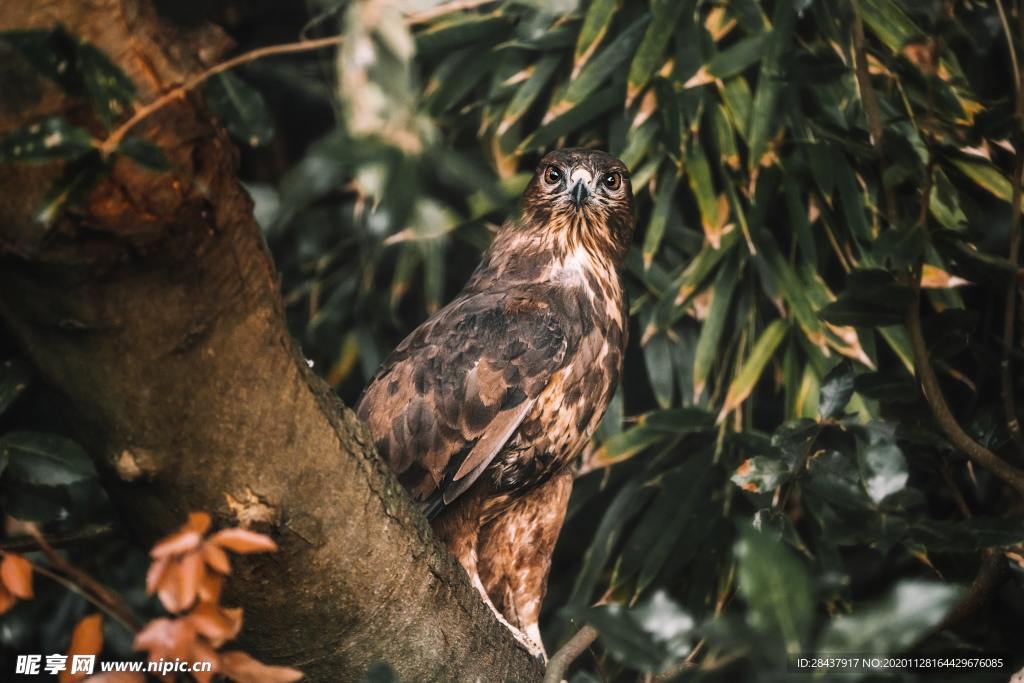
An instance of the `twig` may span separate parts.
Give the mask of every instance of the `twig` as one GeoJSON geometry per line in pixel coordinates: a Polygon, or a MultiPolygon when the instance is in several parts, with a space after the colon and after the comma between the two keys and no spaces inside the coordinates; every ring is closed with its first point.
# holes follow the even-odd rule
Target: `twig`
{"type": "MultiPolygon", "coordinates": [[[[52,548],[63,548],[88,543],[105,538],[111,535],[113,531],[113,526],[106,524],[99,524],[85,527],[70,533],[59,535],[47,535],[47,541],[52,548]]],[[[41,550],[41,546],[33,536],[17,536],[0,541],[0,551],[8,551],[20,553],[41,550]]]]}
{"type": "Polygon", "coordinates": [[[270,56],[310,51],[340,44],[344,39],[343,34],[321,38],[258,48],[229,59],[187,79],[180,85],[170,90],[151,102],[135,110],[132,116],[114,130],[98,147],[103,156],[107,157],[116,149],[127,133],[144,120],[173,101],[181,99],[191,91],[213,76],[231,69],[237,66],[270,56]]]}
{"type": "Polygon", "coordinates": [[[872,145],[878,158],[879,180],[886,203],[886,218],[890,226],[896,226],[896,206],[892,191],[885,185],[884,170],[886,165],[883,144],[884,128],[879,104],[873,87],[870,80],[866,55],[864,29],[858,0],[851,0],[854,16],[853,28],[854,62],[854,70],[863,103],[872,145]]]}
{"type": "MultiPolygon", "coordinates": [[[[111,132],[109,136],[98,144],[98,148],[104,158],[109,157],[117,148],[125,136],[141,122],[170,103],[180,99],[210,78],[233,68],[266,57],[305,52],[339,45],[345,40],[344,34],[315,39],[306,39],[291,43],[261,47],[228,59],[190,77],[179,85],[166,92],[154,100],[136,109],[132,116],[111,132]]],[[[404,21],[406,25],[424,23],[444,14],[473,8],[494,2],[496,0],[455,0],[430,9],[405,15],[404,21]]]]}
{"type": "Polygon", "coordinates": [[[594,641],[598,635],[598,631],[590,625],[585,625],[553,655],[549,662],[542,683],[561,683],[568,668],[594,641]]]}
{"type": "Polygon", "coordinates": [[[76,568],[69,563],[49,544],[47,540],[34,525],[29,525],[28,531],[38,545],[40,549],[54,567],[65,575],[68,580],[80,587],[83,591],[91,594],[95,601],[106,605],[110,613],[117,615],[119,620],[134,631],[140,630],[142,626],[136,619],[122,599],[84,572],[76,568]]]}
{"type": "Polygon", "coordinates": [[[66,589],[78,595],[94,606],[131,633],[139,632],[140,625],[133,620],[128,620],[121,614],[91,594],[72,580],[45,567],[30,562],[33,571],[52,580],[66,589]]]}

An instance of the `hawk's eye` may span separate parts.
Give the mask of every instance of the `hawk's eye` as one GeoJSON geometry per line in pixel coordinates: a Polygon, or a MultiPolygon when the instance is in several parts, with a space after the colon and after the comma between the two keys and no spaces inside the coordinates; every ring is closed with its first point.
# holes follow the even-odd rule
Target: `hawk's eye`
{"type": "Polygon", "coordinates": [[[608,188],[612,190],[617,190],[621,184],[621,174],[614,172],[608,172],[602,179],[603,184],[608,188]]]}
{"type": "Polygon", "coordinates": [[[556,184],[562,179],[562,175],[558,168],[550,164],[546,169],[544,175],[545,181],[550,184],[556,184]]]}

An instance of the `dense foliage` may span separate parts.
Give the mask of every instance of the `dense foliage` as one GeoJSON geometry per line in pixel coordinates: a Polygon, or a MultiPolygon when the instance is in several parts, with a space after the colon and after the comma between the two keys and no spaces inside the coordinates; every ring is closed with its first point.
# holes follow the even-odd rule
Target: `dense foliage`
{"type": "MultiPolygon", "coordinates": [[[[395,343],[460,287],[546,149],[571,145],[604,147],[628,164],[639,206],[639,234],[625,274],[633,324],[623,384],[582,469],[556,558],[543,628],[550,652],[585,622],[600,631],[599,643],[578,661],[574,681],[636,679],[632,672],[677,671],[680,680],[738,680],[785,671],[797,653],[1004,654],[1019,669],[1024,607],[1020,470],[1024,457],[1013,397],[1021,388],[1017,294],[1022,110],[1017,60],[1022,34],[1019,2],[956,3],[937,0],[554,2],[481,2],[457,11],[435,12],[424,2],[405,15],[389,2],[365,1],[288,9],[226,5],[213,14],[246,48],[306,36],[344,36],[335,56],[312,52],[254,63],[207,81],[203,94],[242,147],[242,173],[280,270],[288,314],[308,357],[348,403],[395,343]],[[1009,466],[1002,475],[950,433],[959,424],[966,439],[1009,466]],[[938,388],[926,400],[914,378],[936,372],[938,388]]],[[[78,480],[34,482],[17,449],[49,450],[19,431],[3,436],[5,511],[33,515],[23,483],[71,484],[78,480]]],[[[71,203],[100,164],[83,134],[50,120],[38,138],[61,131],[78,174],[52,196],[71,203]]],[[[32,394],[3,420],[4,428],[54,430],[32,394]]],[[[0,409],[25,385],[28,369],[15,360],[0,375],[0,409]]],[[[160,153],[128,137],[116,152],[158,168],[160,153]]],[[[79,47],[84,74],[106,63],[79,47]]],[[[165,9],[181,22],[200,18],[186,6],[165,9]]],[[[20,35],[15,42],[30,57],[40,37],[20,35]]],[[[53,442],[76,473],[73,445],[53,442]]],[[[76,521],[72,495],[55,516],[76,521]]]]}

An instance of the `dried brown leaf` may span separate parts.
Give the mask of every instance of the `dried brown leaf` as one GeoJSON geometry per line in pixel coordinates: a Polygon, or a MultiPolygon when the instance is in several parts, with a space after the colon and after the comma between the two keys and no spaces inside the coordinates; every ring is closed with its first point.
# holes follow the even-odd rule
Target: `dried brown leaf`
{"type": "Polygon", "coordinates": [[[9,592],[18,598],[29,599],[33,597],[32,580],[32,567],[28,560],[15,553],[6,552],[0,565],[0,578],[9,592]]]}
{"type": "MultiPolygon", "coordinates": [[[[67,653],[70,661],[75,655],[98,655],[103,648],[103,621],[100,612],[85,616],[73,629],[69,648],[67,653]]],[[[60,683],[71,683],[82,680],[87,676],[84,672],[79,671],[72,674],[69,667],[59,672],[60,683]]]]}

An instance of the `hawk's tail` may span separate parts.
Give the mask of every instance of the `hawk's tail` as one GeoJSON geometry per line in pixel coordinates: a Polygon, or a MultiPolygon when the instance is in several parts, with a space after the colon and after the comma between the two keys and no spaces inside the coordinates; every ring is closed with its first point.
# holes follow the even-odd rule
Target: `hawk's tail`
{"type": "Polygon", "coordinates": [[[425,501],[421,504],[421,508],[427,519],[431,521],[445,509],[446,505],[443,499],[443,495],[440,491],[436,491],[425,501]]]}

